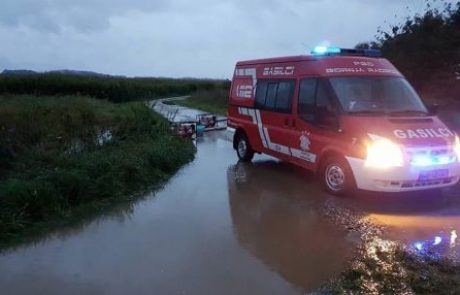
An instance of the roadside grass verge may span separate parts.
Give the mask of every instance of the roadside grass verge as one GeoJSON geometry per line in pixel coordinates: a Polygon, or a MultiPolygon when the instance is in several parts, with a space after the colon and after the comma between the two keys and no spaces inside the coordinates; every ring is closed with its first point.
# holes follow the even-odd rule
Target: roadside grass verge
{"type": "Polygon", "coordinates": [[[204,90],[198,91],[192,95],[189,99],[174,101],[176,104],[188,107],[202,110],[208,112],[221,115],[226,115],[227,111],[228,103],[228,89],[220,89],[204,90]]]}
{"type": "Polygon", "coordinates": [[[181,166],[193,159],[195,150],[192,142],[181,139],[173,135],[166,121],[140,102],[116,104],[101,100],[75,96],[56,97],[0,96],[0,249],[29,240],[59,226],[81,220],[84,216],[95,215],[103,208],[109,207],[116,203],[130,200],[162,183],[175,173],[181,166]]]}
{"type": "Polygon", "coordinates": [[[329,288],[329,293],[336,294],[460,294],[460,267],[457,263],[445,258],[441,258],[435,253],[415,253],[396,243],[382,240],[377,238],[372,241],[365,244],[361,250],[363,254],[352,266],[348,271],[344,272],[338,280],[332,284],[333,288],[329,288]]]}

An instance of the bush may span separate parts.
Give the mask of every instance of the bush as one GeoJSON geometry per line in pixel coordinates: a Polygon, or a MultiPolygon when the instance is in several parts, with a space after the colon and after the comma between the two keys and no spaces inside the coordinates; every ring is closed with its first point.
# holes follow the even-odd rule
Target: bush
{"type": "Polygon", "coordinates": [[[198,91],[192,95],[189,99],[181,101],[176,101],[180,104],[186,106],[199,109],[213,113],[224,115],[226,114],[228,105],[229,97],[228,99],[230,85],[228,84],[220,88],[209,90],[202,90],[198,91]]]}
{"type": "Polygon", "coordinates": [[[69,218],[78,208],[92,203],[123,200],[146,190],[166,179],[185,163],[193,158],[194,148],[192,143],[179,138],[172,134],[166,121],[141,103],[114,104],[85,97],[14,97],[0,97],[0,152],[2,156],[0,166],[0,245],[7,243],[14,237],[20,237],[38,225],[57,220],[69,218]]]}
{"type": "Polygon", "coordinates": [[[385,57],[389,59],[410,81],[426,99],[440,99],[440,102],[448,103],[453,100],[460,100],[460,82],[454,78],[455,67],[460,63],[460,2],[452,4],[441,1],[438,3],[444,3],[444,7],[440,9],[433,8],[431,1],[426,1],[427,7],[425,14],[407,17],[403,23],[392,25],[389,31],[379,30],[376,41],[358,44],[357,47],[381,48],[385,57]]]}

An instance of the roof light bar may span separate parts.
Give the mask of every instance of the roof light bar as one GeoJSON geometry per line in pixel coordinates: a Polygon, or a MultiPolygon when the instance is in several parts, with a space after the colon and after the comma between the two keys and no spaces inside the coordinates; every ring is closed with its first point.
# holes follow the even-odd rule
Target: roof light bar
{"type": "Polygon", "coordinates": [[[377,49],[344,49],[336,47],[317,46],[312,50],[311,54],[315,55],[332,56],[330,55],[352,56],[358,56],[375,57],[379,57],[383,56],[381,50],[377,49]]]}
{"type": "Polygon", "coordinates": [[[312,54],[317,55],[326,55],[339,54],[341,53],[341,49],[336,47],[335,47],[318,46],[313,49],[312,54]]]}

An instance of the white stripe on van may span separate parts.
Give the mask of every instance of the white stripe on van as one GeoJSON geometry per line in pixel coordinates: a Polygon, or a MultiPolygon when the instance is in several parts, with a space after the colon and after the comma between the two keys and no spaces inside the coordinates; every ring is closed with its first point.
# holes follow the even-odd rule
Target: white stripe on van
{"type": "Polygon", "coordinates": [[[282,153],[287,155],[291,155],[289,148],[289,147],[280,144],[274,143],[272,142],[269,135],[267,128],[264,127],[263,129],[265,134],[269,149],[282,153]]]}
{"type": "Polygon", "coordinates": [[[291,148],[291,152],[294,157],[304,160],[308,162],[315,163],[317,158],[317,155],[314,154],[309,152],[291,148]]]}
{"type": "Polygon", "coordinates": [[[269,135],[268,130],[263,125],[262,119],[259,110],[245,108],[240,106],[238,109],[239,114],[244,115],[251,116],[253,122],[257,127],[259,132],[259,136],[261,140],[264,147],[265,148],[278,152],[288,155],[292,155],[290,148],[286,146],[272,142],[269,135]]]}

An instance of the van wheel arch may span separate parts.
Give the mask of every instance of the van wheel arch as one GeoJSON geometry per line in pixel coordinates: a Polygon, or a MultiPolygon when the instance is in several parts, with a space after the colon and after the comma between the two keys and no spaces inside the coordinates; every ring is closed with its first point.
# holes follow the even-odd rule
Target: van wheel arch
{"type": "Polygon", "coordinates": [[[248,162],[250,162],[253,158],[254,154],[254,150],[252,149],[251,144],[248,137],[246,133],[243,129],[238,129],[235,133],[233,141],[233,146],[237,153],[238,157],[241,161],[248,162]]]}
{"type": "Polygon", "coordinates": [[[235,132],[233,139],[233,147],[235,150],[237,149],[238,139],[243,135],[247,137],[246,133],[243,128],[238,128],[235,132]]]}
{"type": "Polygon", "coordinates": [[[335,195],[346,195],[352,193],[356,190],[356,183],[355,176],[348,162],[344,156],[340,152],[334,151],[330,151],[322,155],[318,164],[316,171],[316,176],[320,181],[324,187],[326,191],[335,195]],[[326,183],[326,170],[331,163],[337,164],[337,165],[342,167],[345,174],[346,183],[344,189],[341,191],[334,191],[330,189],[326,183]]]}

